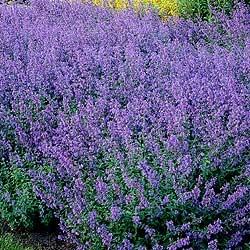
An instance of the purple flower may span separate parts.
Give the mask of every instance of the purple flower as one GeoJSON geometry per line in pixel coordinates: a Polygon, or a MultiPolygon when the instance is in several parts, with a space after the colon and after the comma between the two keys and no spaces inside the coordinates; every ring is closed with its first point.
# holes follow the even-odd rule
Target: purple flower
{"type": "Polygon", "coordinates": [[[127,205],[132,202],[133,198],[133,196],[131,195],[126,195],[125,197],[125,201],[127,205]]]}
{"type": "Polygon", "coordinates": [[[211,250],[218,250],[219,249],[217,245],[218,241],[217,240],[213,240],[209,242],[208,245],[208,249],[211,250]]]}
{"type": "Polygon", "coordinates": [[[164,247],[158,244],[157,244],[153,246],[153,250],[163,250],[164,248],[164,247]]]}
{"type": "Polygon", "coordinates": [[[111,233],[107,230],[106,226],[102,225],[101,226],[97,228],[97,232],[100,236],[102,240],[103,245],[107,246],[105,247],[109,247],[111,246],[112,238],[113,238],[112,233],[111,233]]]}
{"type": "Polygon", "coordinates": [[[186,223],[182,225],[181,228],[182,231],[188,231],[190,228],[190,223],[186,223]]]}
{"type": "Polygon", "coordinates": [[[112,206],[110,210],[111,210],[111,217],[110,215],[111,220],[115,221],[119,220],[122,214],[122,210],[121,208],[117,206],[112,206]]]}
{"type": "Polygon", "coordinates": [[[150,204],[149,203],[147,199],[146,200],[145,196],[141,195],[140,198],[140,202],[138,208],[138,209],[142,210],[148,208],[150,204]]]}
{"type": "Polygon", "coordinates": [[[162,204],[165,205],[169,203],[169,197],[168,196],[164,196],[163,201],[162,199],[162,204]]]}
{"type": "Polygon", "coordinates": [[[224,202],[223,206],[226,210],[227,209],[234,205],[237,201],[245,196],[249,190],[249,188],[247,187],[238,187],[236,191],[232,194],[228,196],[227,200],[224,202]]]}
{"type": "Polygon", "coordinates": [[[179,168],[178,166],[178,171],[183,175],[188,175],[190,174],[192,170],[191,166],[192,162],[192,160],[190,155],[186,155],[182,158],[179,168]]]}
{"type": "Polygon", "coordinates": [[[159,177],[157,173],[153,168],[148,165],[146,161],[144,161],[140,163],[138,167],[141,171],[144,177],[145,176],[149,182],[153,187],[157,187],[159,184],[159,177]]]}
{"type": "Polygon", "coordinates": [[[145,232],[149,237],[153,237],[155,234],[155,230],[152,228],[147,227],[145,228],[145,232]]]}
{"type": "Polygon", "coordinates": [[[206,189],[206,191],[203,197],[201,202],[202,206],[208,207],[213,205],[215,201],[216,197],[216,196],[215,192],[213,188],[209,189],[206,189]]]}
{"type": "Polygon", "coordinates": [[[172,135],[171,135],[167,142],[169,144],[167,144],[169,149],[172,150],[174,150],[178,149],[179,145],[179,141],[177,137],[178,136],[172,135]]]}
{"type": "Polygon", "coordinates": [[[123,240],[122,245],[118,247],[118,250],[132,250],[134,246],[133,245],[128,239],[124,239],[126,240],[123,240]]]}
{"type": "Polygon", "coordinates": [[[93,211],[89,213],[88,219],[88,223],[91,229],[94,229],[97,225],[97,212],[95,211],[93,211]]]}
{"type": "Polygon", "coordinates": [[[170,231],[174,231],[175,229],[175,227],[173,221],[166,221],[165,226],[166,224],[167,229],[170,231]]]}
{"type": "Polygon", "coordinates": [[[184,247],[189,245],[190,244],[190,240],[189,237],[185,237],[187,238],[182,238],[178,240],[174,243],[169,246],[168,249],[171,250],[175,250],[180,249],[184,247]]]}
{"type": "Polygon", "coordinates": [[[138,226],[139,225],[141,224],[140,217],[138,216],[133,216],[133,218],[132,219],[134,224],[138,226]]]}
{"type": "Polygon", "coordinates": [[[96,182],[95,186],[97,194],[97,197],[100,202],[101,202],[107,199],[108,186],[107,185],[102,179],[98,179],[96,182]]]}
{"type": "Polygon", "coordinates": [[[80,190],[81,191],[85,190],[84,189],[84,184],[81,179],[76,179],[75,184],[76,185],[76,189],[80,190]]]}
{"type": "Polygon", "coordinates": [[[215,235],[223,231],[222,221],[219,218],[218,220],[213,223],[214,224],[209,224],[207,230],[207,234],[209,239],[212,236],[210,235],[215,235]]]}
{"type": "Polygon", "coordinates": [[[63,235],[62,239],[74,244],[80,249],[135,249],[145,249],[149,246],[155,249],[168,249],[199,248],[202,241],[207,242],[211,248],[232,248],[244,246],[249,222],[249,165],[248,152],[250,144],[249,135],[249,38],[249,9],[241,4],[236,4],[231,16],[221,14],[214,17],[212,22],[194,21],[178,18],[164,22],[151,11],[140,13],[130,10],[118,12],[88,4],[66,3],[62,1],[32,0],[28,8],[0,6],[0,206],[7,214],[5,220],[10,218],[9,213],[14,213],[14,221],[23,220],[20,211],[26,211],[26,197],[19,197],[23,192],[19,182],[13,181],[17,186],[7,185],[13,166],[21,168],[34,192],[37,199],[54,211],[63,235]],[[211,222],[208,218],[221,218],[211,222]],[[6,169],[7,177],[1,176],[6,169]],[[160,224],[167,219],[166,226],[160,224]],[[140,230],[148,230],[144,235],[140,230]],[[124,217],[124,224],[119,222],[124,217]]]}
{"type": "Polygon", "coordinates": [[[241,232],[237,231],[239,232],[236,232],[236,233],[232,235],[231,239],[228,241],[227,245],[228,249],[234,249],[234,247],[238,246],[239,242],[240,244],[243,239],[241,232]]]}

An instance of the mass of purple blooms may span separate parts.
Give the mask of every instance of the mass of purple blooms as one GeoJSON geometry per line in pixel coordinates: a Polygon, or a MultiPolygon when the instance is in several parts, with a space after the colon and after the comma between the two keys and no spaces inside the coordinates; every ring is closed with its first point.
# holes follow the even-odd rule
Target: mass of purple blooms
{"type": "Polygon", "coordinates": [[[0,159],[9,165],[16,164],[30,175],[36,196],[53,211],[60,222],[61,234],[59,238],[76,244],[78,250],[89,249],[145,250],[210,249],[236,249],[248,243],[250,232],[250,94],[250,13],[247,6],[238,3],[231,16],[217,15],[212,23],[172,18],[163,23],[155,13],[135,13],[131,10],[117,12],[87,4],[55,2],[47,0],[32,1],[30,6],[0,6],[0,159]]]}

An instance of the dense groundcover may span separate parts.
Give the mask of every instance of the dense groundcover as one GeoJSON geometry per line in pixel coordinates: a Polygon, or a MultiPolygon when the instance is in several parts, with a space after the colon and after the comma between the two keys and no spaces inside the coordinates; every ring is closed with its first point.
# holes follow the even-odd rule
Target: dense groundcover
{"type": "MultiPolygon", "coordinates": [[[[76,244],[79,249],[155,249],[235,249],[246,244],[250,233],[249,222],[250,218],[249,183],[250,176],[249,143],[249,67],[250,63],[249,8],[239,3],[231,17],[217,16],[213,23],[197,22],[175,18],[163,23],[154,13],[139,16],[132,11],[115,12],[85,4],[42,1],[33,1],[28,7],[0,6],[0,150],[1,168],[7,171],[14,166],[31,179],[35,194],[59,219],[62,233],[60,237],[76,244]]],[[[6,202],[11,206],[11,198],[5,193],[6,202]]],[[[0,180],[0,189],[4,184],[0,180]]]]}

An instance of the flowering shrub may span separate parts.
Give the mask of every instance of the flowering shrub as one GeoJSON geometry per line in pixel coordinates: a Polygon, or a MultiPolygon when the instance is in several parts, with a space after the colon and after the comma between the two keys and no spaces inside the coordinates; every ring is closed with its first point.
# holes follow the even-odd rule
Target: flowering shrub
{"type": "MultiPolygon", "coordinates": [[[[93,3],[100,6],[108,6],[112,8],[120,10],[125,8],[132,7],[138,10],[141,7],[152,7],[157,10],[161,17],[162,16],[167,16],[171,15],[172,16],[176,16],[178,13],[178,9],[177,0],[126,0],[99,0],[92,0],[93,3]]],[[[84,3],[87,0],[83,0],[84,3]]]]}
{"type": "Polygon", "coordinates": [[[137,15],[131,11],[116,13],[110,10],[77,3],[72,4],[42,0],[32,2],[29,8],[2,6],[0,10],[0,152],[1,160],[11,165],[15,159],[32,167],[25,167],[32,180],[35,193],[55,214],[60,219],[61,237],[74,243],[81,249],[232,249],[245,244],[249,236],[249,173],[249,50],[249,10],[240,3],[231,17],[221,17],[213,23],[196,23],[180,19],[162,23],[155,14],[137,15]]]}

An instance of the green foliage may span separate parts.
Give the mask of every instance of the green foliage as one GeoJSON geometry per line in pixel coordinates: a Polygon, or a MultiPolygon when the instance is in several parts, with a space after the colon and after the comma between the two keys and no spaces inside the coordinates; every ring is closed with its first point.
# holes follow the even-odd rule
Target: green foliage
{"type": "MultiPolygon", "coordinates": [[[[141,148],[136,155],[130,156],[128,161],[124,161],[124,167],[110,154],[100,154],[98,165],[98,170],[91,178],[86,171],[84,178],[85,192],[85,197],[88,205],[82,215],[83,222],[78,229],[81,234],[81,238],[82,242],[90,241],[96,249],[105,249],[102,244],[100,236],[94,231],[90,231],[88,224],[89,222],[89,213],[93,211],[97,213],[97,222],[101,224],[105,224],[113,236],[117,244],[123,240],[128,230],[131,234],[131,240],[135,245],[135,249],[141,245],[146,244],[148,250],[153,248],[150,242],[145,242],[145,225],[158,231],[157,239],[165,244],[170,244],[172,239],[176,238],[181,226],[190,223],[194,232],[205,232],[204,229],[209,224],[216,220],[218,215],[217,206],[204,208],[191,200],[183,201],[179,200],[176,192],[173,186],[173,176],[169,173],[160,168],[157,162],[157,156],[147,151],[142,141],[141,148]],[[145,158],[152,168],[166,177],[161,180],[160,184],[157,188],[152,189],[146,177],[141,176],[140,170],[136,167],[145,158]],[[119,183],[119,194],[130,196],[132,200],[127,204],[122,206],[122,216],[119,221],[110,222],[109,218],[111,205],[115,203],[118,194],[112,190],[119,183]],[[107,198],[105,202],[98,202],[95,198],[97,195],[92,177],[96,180],[100,178],[106,182],[109,188],[106,195],[107,198]],[[125,182],[123,167],[125,169],[128,179],[135,181],[145,188],[141,189],[133,187],[129,187],[125,182]],[[137,208],[142,193],[146,197],[150,206],[139,211],[137,208]],[[165,224],[166,221],[172,221],[178,230],[175,232],[166,231],[165,224]],[[161,202],[166,194],[170,200],[164,207],[161,214],[159,208],[162,206],[161,202]],[[136,213],[140,216],[141,224],[137,226],[131,220],[136,213]]],[[[196,185],[198,177],[202,180],[199,187],[201,196],[201,200],[207,190],[206,185],[215,177],[216,183],[213,187],[218,194],[222,187],[228,184],[233,192],[236,188],[239,182],[243,185],[247,185],[248,180],[243,177],[242,173],[244,166],[240,166],[240,161],[237,168],[228,160],[222,163],[226,168],[216,168],[213,166],[211,152],[205,147],[203,156],[200,160],[200,168],[192,172],[188,181],[183,179],[183,182],[179,181],[180,187],[184,188],[188,193],[192,193],[196,185]]],[[[166,150],[162,149],[165,161],[174,159],[174,155],[166,150]]],[[[199,249],[207,249],[207,242],[200,241],[199,249]]],[[[228,217],[227,213],[222,210],[218,213],[220,213],[221,218],[228,217]]],[[[73,224],[69,222],[68,226],[74,228],[73,224]]]]}
{"type": "MultiPolygon", "coordinates": [[[[44,207],[40,202],[35,196],[30,178],[27,173],[25,169],[13,165],[11,166],[2,161],[0,164],[0,220],[5,221],[12,228],[18,228],[20,227],[30,229],[34,228],[40,220],[39,215],[44,207]]],[[[51,217],[44,212],[44,223],[47,224],[49,223],[51,217]]]]}
{"type": "Polygon", "coordinates": [[[11,235],[6,234],[2,236],[0,236],[0,250],[32,250],[32,248],[28,247],[28,248],[23,246],[20,243],[15,241],[11,235]]]}
{"type": "Polygon", "coordinates": [[[178,0],[179,10],[179,14],[184,17],[187,18],[200,18],[211,21],[213,15],[212,13],[212,9],[215,8],[220,11],[225,11],[226,13],[230,13],[233,7],[233,0],[213,0],[215,1],[207,0],[178,0]]]}
{"type": "Polygon", "coordinates": [[[244,246],[245,248],[243,249],[247,250],[250,250],[250,243],[246,243],[244,246]]]}

